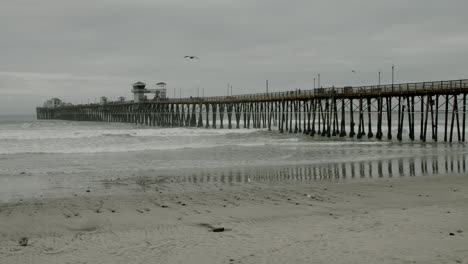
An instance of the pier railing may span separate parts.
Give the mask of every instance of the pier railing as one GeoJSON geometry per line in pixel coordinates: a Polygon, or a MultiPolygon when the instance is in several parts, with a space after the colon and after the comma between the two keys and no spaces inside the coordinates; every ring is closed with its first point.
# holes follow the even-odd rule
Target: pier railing
{"type": "MultiPolygon", "coordinates": [[[[442,93],[462,91],[468,88],[468,79],[463,79],[459,80],[437,81],[427,82],[407,83],[393,84],[377,85],[353,87],[351,86],[338,87],[318,88],[310,90],[301,90],[299,89],[291,91],[250,94],[223,96],[197,97],[183,98],[149,99],[143,102],[144,104],[151,103],[207,103],[263,101],[288,100],[313,98],[346,97],[386,96],[394,96],[412,94],[427,94],[442,93]]],[[[107,105],[117,105],[134,104],[133,100],[129,101],[107,102],[107,105]]],[[[102,106],[98,103],[93,104],[88,104],[88,106],[102,106]]],[[[64,107],[75,107],[76,105],[70,106],[61,106],[64,107]]],[[[77,105],[80,106],[87,106],[85,105],[77,105]]]]}
{"type": "MultiPolygon", "coordinates": [[[[322,97],[345,96],[358,96],[381,95],[394,95],[412,93],[432,93],[439,92],[443,93],[449,91],[455,91],[463,89],[468,89],[468,79],[464,79],[462,80],[441,81],[433,82],[405,83],[401,84],[394,84],[378,85],[354,87],[349,86],[341,87],[318,88],[311,90],[299,90],[280,92],[250,94],[230,96],[221,96],[198,98],[192,98],[192,99],[218,102],[225,101],[240,101],[263,100],[273,100],[290,99],[307,98],[322,97]]],[[[172,100],[187,100],[183,98],[181,99],[169,99],[172,100]]]]}

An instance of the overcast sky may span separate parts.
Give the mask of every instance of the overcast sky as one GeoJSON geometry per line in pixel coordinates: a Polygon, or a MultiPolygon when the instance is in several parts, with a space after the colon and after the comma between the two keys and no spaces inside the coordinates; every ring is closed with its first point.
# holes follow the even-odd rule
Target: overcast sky
{"type": "Polygon", "coordinates": [[[233,84],[233,94],[264,92],[265,80],[269,79],[270,91],[283,91],[293,89],[313,89],[313,77],[320,73],[322,86],[364,85],[378,83],[378,70],[382,71],[382,83],[391,83],[391,65],[395,65],[397,82],[443,80],[468,78],[468,0],[456,0],[297,0],[124,0],[1,0],[0,8],[0,114],[33,114],[35,107],[53,96],[74,103],[93,101],[101,96],[115,97],[122,96],[130,97],[131,84],[137,81],[146,82],[151,89],[160,81],[167,82],[171,98],[175,87],[177,96],[196,96],[198,86],[205,89],[205,95],[225,95],[227,83],[233,84]],[[201,60],[186,60],[183,55],[197,55],[201,60]]]}

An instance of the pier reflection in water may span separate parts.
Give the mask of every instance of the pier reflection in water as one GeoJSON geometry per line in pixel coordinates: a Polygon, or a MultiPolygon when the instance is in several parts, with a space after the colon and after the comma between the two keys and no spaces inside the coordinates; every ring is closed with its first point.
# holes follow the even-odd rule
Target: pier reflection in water
{"type": "Polygon", "coordinates": [[[332,181],[344,182],[368,179],[423,176],[461,174],[466,173],[467,154],[464,154],[449,156],[426,156],[410,158],[402,158],[383,160],[377,160],[337,163],[333,163],[306,165],[298,165],[263,168],[259,167],[251,168],[236,168],[197,170],[185,171],[179,172],[179,176],[166,178],[171,182],[200,184],[217,182],[225,184],[244,183],[282,183],[309,182],[325,180],[332,181]]]}

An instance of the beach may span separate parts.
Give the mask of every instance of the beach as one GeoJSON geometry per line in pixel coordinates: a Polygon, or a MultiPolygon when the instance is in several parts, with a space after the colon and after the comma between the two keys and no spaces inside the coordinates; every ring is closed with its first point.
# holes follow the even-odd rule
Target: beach
{"type": "Polygon", "coordinates": [[[210,263],[468,263],[468,205],[467,153],[464,144],[450,144],[442,142],[425,143],[406,140],[402,142],[368,139],[334,138],[252,129],[155,128],[130,124],[49,120],[37,120],[30,116],[2,116],[0,124],[0,263],[210,263]]]}
{"type": "Polygon", "coordinates": [[[0,204],[0,258],[3,263],[468,263],[468,205],[468,177],[461,175],[446,175],[439,177],[421,177],[378,180],[349,183],[318,182],[311,184],[234,184],[220,188],[215,185],[199,188],[180,183],[165,184],[166,188],[159,190],[157,181],[147,184],[148,189],[137,194],[125,195],[118,194],[101,196],[92,193],[94,189],[65,198],[34,199],[0,204]],[[18,241],[23,237],[28,237],[28,246],[19,246],[18,241]],[[224,232],[213,232],[213,228],[222,228],[224,232]]]}

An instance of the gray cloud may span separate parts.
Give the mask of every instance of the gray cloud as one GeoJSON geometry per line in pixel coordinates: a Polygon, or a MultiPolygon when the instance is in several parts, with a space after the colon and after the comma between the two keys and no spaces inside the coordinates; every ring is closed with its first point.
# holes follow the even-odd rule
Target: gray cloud
{"type": "Polygon", "coordinates": [[[112,97],[129,94],[131,83],[140,80],[153,84],[159,81],[166,81],[171,89],[182,89],[184,96],[194,95],[198,87],[204,87],[206,95],[224,95],[227,82],[233,84],[235,93],[263,92],[265,79],[270,79],[270,90],[311,89],[316,73],[321,73],[323,85],[359,85],[377,83],[377,71],[382,71],[383,82],[389,82],[391,65],[396,64],[398,82],[466,78],[468,67],[465,61],[468,56],[468,31],[466,31],[468,1],[403,0],[389,1],[363,0],[341,1],[336,0],[298,1],[263,0],[257,1],[212,0],[186,1],[154,0],[120,1],[66,1],[62,0],[26,1],[17,0],[4,2],[0,11],[0,33],[2,37],[0,44],[0,114],[19,113],[32,113],[35,106],[50,97],[57,96],[67,101],[79,102],[105,95],[112,97]],[[201,61],[186,61],[183,56],[192,54],[201,57],[201,61]]]}

